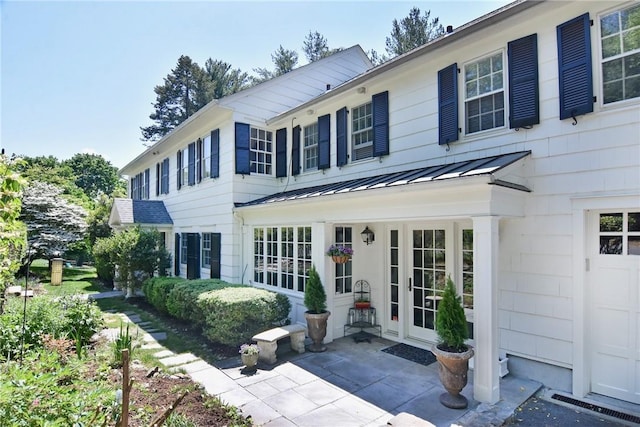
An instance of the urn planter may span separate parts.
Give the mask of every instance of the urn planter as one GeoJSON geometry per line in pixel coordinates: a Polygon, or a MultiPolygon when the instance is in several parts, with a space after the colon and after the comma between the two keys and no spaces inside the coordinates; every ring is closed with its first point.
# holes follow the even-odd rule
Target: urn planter
{"type": "Polygon", "coordinates": [[[307,333],[313,342],[309,347],[309,351],[314,352],[322,352],[326,350],[326,346],[322,342],[325,337],[327,332],[327,321],[331,313],[328,310],[321,313],[313,313],[308,311],[304,313],[307,324],[307,333]]]}
{"type": "Polygon", "coordinates": [[[459,394],[467,384],[468,364],[469,360],[474,354],[474,349],[468,346],[466,352],[451,352],[440,349],[437,345],[434,345],[431,350],[438,362],[438,370],[440,380],[446,391],[440,397],[440,401],[444,406],[454,409],[463,409],[468,406],[468,402],[465,396],[459,394]]]}
{"type": "Polygon", "coordinates": [[[243,371],[246,372],[252,372],[256,371],[259,357],[259,353],[247,354],[242,353],[244,354],[241,354],[241,360],[245,367],[243,371]]]}

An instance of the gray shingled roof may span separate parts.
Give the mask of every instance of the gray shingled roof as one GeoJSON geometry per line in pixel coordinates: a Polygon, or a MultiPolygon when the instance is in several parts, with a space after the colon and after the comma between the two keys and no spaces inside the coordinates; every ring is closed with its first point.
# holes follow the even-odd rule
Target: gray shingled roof
{"type": "Polygon", "coordinates": [[[121,224],[155,224],[159,225],[174,224],[167,211],[163,201],[157,200],[137,200],[117,198],[114,201],[114,207],[117,211],[121,224]]]}
{"type": "MultiPolygon", "coordinates": [[[[492,174],[529,155],[530,151],[497,155],[484,158],[426,167],[407,171],[384,174],[363,178],[355,179],[299,189],[275,194],[244,203],[236,203],[236,207],[240,207],[271,204],[272,203],[325,196],[365,190],[408,185],[425,182],[492,174]]],[[[531,191],[527,188],[517,184],[496,180],[492,183],[524,191],[531,191]]]]}

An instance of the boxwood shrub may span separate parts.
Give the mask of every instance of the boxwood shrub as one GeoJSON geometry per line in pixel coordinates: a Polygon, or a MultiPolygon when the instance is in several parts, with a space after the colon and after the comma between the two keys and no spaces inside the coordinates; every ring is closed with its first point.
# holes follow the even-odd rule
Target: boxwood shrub
{"type": "Polygon", "coordinates": [[[143,284],[143,292],[147,301],[155,307],[159,311],[166,314],[168,313],[167,303],[169,295],[174,286],[185,281],[186,280],[179,277],[154,277],[146,280],[143,284]]]}
{"type": "Polygon", "coordinates": [[[200,307],[197,303],[199,296],[207,292],[220,289],[227,287],[240,286],[230,284],[217,279],[204,279],[202,280],[183,280],[175,285],[170,291],[166,303],[167,310],[170,315],[179,319],[189,321],[201,327],[205,324],[205,314],[201,311],[200,307]]]}
{"type": "Polygon", "coordinates": [[[256,333],[272,328],[274,324],[286,319],[291,308],[290,302],[285,295],[265,290],[247,286],[241,287],[229,287],[204,293],[198,299],[197,304],[205,315],[205,324],[203,330],[204,335],[212,341],[232,346],[236,346],[250,341],[256,333]]]}

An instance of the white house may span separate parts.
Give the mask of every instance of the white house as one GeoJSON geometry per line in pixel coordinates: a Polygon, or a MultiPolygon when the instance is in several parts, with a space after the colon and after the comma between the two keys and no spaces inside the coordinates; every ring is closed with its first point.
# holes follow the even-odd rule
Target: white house
{"type": "Polygon", "coordinates": [[[640,404],[640,3],[632,1],[517,1],[373,69],[358,46],[264,84],[211,103],[122,169],[120,173],[132,177],[131,198],[163,201],[172,222],[167,244],[174,243],[175,273],[190,278],[211,276],[282,292],[291,298],[293,322],[304,322],[302,300],[306,270],[315,263],[328,293],[330,316],[327,342],[343,335],[357,279],[369,282],[383,338],[427,348],[435,341],[434,320],[446,276],[451,276],[462,294],[476,352],[474,363],[474,398],[491,404],[499,399],[498,357],[509,355],[511,373],[537,379],[551,387],[582,396],[592,392],[640,404]],[[332,242],[351,246],[356,254],[347,264],[335,264],[324,253],[332,242]],[[359,235],[367,227],[374,232],[375,240],[366,244],[359,235]]]}

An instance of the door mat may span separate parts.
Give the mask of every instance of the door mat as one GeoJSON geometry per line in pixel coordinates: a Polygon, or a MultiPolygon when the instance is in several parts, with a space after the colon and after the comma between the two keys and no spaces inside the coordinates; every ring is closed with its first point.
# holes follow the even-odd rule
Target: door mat
{"type": "Polygon", "coordinates": [[[381,350],[382,351],[411,361],[417,363],[428,366],[437,360],[431,351],[411,346],[403,343],[399,343],[381,350]]]}

